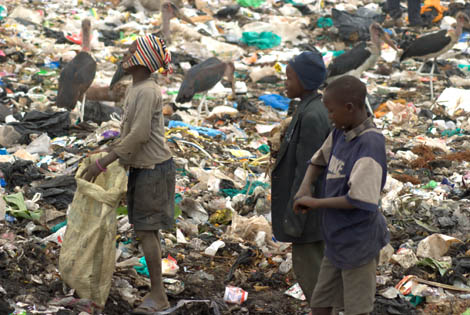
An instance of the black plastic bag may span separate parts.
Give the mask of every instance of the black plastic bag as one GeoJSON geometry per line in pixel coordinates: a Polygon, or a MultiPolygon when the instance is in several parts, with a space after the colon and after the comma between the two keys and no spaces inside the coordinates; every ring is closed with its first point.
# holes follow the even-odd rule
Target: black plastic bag
{"type": "Polygon", "coordinates": [[[32,193],[42,193],[42,200],[49,204],[54,206],[58,210],[66,209],[73,200],[77,185],[74,176],[68,175],[64,175],[43,181],[40,185],[32,189],[32,193]]]}
{"type": "Polygon", "coordinates": [[[85,106],[84,119],[86,121],[91,121],[100,124],[107,121],[111,120],[112,115],[114,114],[120,117],[122,114],[122,109],[119,107],[106,105],[97,101],[87,101],[85,106]]]}
{"type": "Polygon", "coordinates": [[[16,131],[23,136],[19,143],[24,144],[29,144],[31,140],[29,138],[29,134],[38,134],[47,133],[51,138],[63,136],[68,134],[71,123],[70,120],[70,113],[66,111],[64,112],[48,112],[32,111],[26,113],[24,117],[18,122],[13,122],[8,124],[15,127],[16,131]]]}
{"type": "Polygon", "coordinates": [[[365,41],[370,38],[369,29],[370,24],[374,22],[381,23],[385,20],[385,15],[377,14],[376,12],[363,8],[359,8],[355,15],[347,12],[338,10],[333,8],[332,11],[332,18],[334,25],[339,31],[339,35],[343,40],[348,41],[365,41]]]}
{"type": "Polygon", "coordinates": [[[22,160],[18,160],[13,163],[0,163],[0,170],[2,171],[4,179],[6,183],[6,189],[11,192],[16,186],[23,187],[24,185],[28,185],[32,182],[44,178],[44,175],[40,173],[38,168],[34,165],[32,161],[22,160]]]}

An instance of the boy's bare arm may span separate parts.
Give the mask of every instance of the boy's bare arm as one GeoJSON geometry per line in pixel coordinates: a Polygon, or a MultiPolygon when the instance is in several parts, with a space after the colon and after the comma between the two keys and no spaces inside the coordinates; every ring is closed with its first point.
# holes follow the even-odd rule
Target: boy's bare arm
{"type": "Polygon", "coordinates": [[[322,167],[316,165],[310,164],[309,164],[301,184],[298,191],[295,196],[294,199],[296,199],[300,198],[304,196],[310,196],[311,192],[310,190],[311,184],[315,182],[322,171],[322,167]]]}
{"type": "Polygon", "coordinates": [[[346,196],[333,197],[329,198],[314,198],[305,196],[298,199],[294,202],[294,209],[297,213],[301,211],[305,214],[308,209],[327,208],[343,209],[347,210],[354,209],[354,206],[348,201],[346,196]]]}

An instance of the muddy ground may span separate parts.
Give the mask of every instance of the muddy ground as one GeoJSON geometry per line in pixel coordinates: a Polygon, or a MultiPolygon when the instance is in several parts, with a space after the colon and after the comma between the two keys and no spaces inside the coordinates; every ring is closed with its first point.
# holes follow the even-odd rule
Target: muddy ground
{"type": "MultiPolygon", "coordinates": [[[[254,249],[252,262],[238,267],[234,273],[233,281],[227,282],[226,278],[236,257],[232,253],[240,253],[244,250],[236,243],[227,243],[226,247],[218,252],[214,258],[195,253],[183,247],[176,247],[166,250],[164,254],[177,257],[180,270],[175,278],[181,280],[185,286],[185,290],[177,296],[169,295],[172,306],[181,300],[211,300],[213,304],[207,303],[189,303],[172,314],[215,314],[214,307],[222,314],[306,314],[306,303],[284,295],[284,291],[296,282],[292,271],[286,275],[279,273],[276,263],[262,270],[256,267],[256,263],[261,254],[254,249]],[[227,304],[222,300],[226,284],[241,287],[248,292],[248,300],[241,305],[227,304]],[[213,282],[194,275],[200,270],[215,277],[213,282]]],[[[0,314],[10,314],[13,310],[8,305],[7,300],[35,305],[37,311],[47,311],[51,301],[63,299],[72,292],[61,280],[57,270],[59,249],[56,244],[41,245],[23,232],[25,223],[0,227],[3,243],[9,242],[12,246],[4,246],[7,250],[0,253],[0,284],[6,292],[0,293],[0,314]]],[[[462,314],[470,305],[470,300],[461,300],[453,299],[436,304],[423,304],[425,308],[419,307],[414,309],[404,305],[402,301],[378,299],[373,314],[462,314]]],[[[143,276],[137,274],[133,268],[116,269],[113,279],[113,286],[105,308],[101,314],[130,314],[133,307],[120,296],[119,289],[115,284],[123,279],[127,280],[137,291],[138,298],[142,298],[149,289],[148,282],[143,276]]],[[[69,295],[70,303],[54,314],[78,314],[82,311],[91,311],[86,303],[78,303],[69,295]]],[[[416,268],[415,270],[408,270],[408,274],[415,274],[421,277],[425,276],[425,271],[416,268]]],[[[395,267],[391,272],[393,278],[402,276],[402,271],[395,267]]],[[[34,236],[41,237],[47,236],[48,232],[39,232],[34,236]]],[[[379,286],[378,290],[387,286],[379,286]]]]}

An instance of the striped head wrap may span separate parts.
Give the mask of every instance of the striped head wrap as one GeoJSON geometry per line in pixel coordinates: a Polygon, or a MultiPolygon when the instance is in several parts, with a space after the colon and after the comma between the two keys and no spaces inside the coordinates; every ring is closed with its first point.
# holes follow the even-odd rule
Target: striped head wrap
{"type": "Polygon", "coordinates": [[[161,73],[165,75],[173,72],[171,65],[171,53],[167,48],[163,40],[153,34],[140,37],[136,40],[137,44],[136,50],[130,59],[122,65],[124,69],[139,65],[142,66],[147,67],[152,73],[161,69],[161,73]]]}

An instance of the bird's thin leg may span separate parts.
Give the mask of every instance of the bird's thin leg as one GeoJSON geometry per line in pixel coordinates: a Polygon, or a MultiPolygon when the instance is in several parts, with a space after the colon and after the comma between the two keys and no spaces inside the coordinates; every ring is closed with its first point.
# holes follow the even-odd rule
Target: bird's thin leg
{"type": "Polygon", "coordinates": [[[432,65],[430,75],[430,86],[431,102],[434,98],[433,87],[433,76],[435,68],[436,60],[437,59],[434,59],[432,65]]]}
{"type": "Polygon", "coordinates": [[[80,108],[80,121],[82,122],[84,121],[85,105],[86,97],[86,93],[84,93],[82,102],[80,108]]]}
{"type": "Polygon", "coordinates": [[[430,71],[431,77],[434,73],[436,64],[436,59],[434,59],[432,63],[431,72],[430,71]]]}
{"type": "MultiPolygon", "coordinates": [[[[208,106],[207,101],[204,102],[206,114],[209,114],[209,110],[208,106]]],[[[207,90],[204,97],[205,99],[206,100],[208,92],[207,90]]]]}
{"type": "Polygon", "coordinates": [[[374,113],[371,106],[367,95],[366,96],[365,100],[366,106],[367,108],[372,115],[374,114],[374,113]]]}
{"type": "Polygon", "coordinates": [[[425,73],[422,73],[422,70],[425,65],[427,61],[425,60],[419,68],[417,72],[419,75],[423,75],[425,73]]]}
{"type": "Polygon", "coordinates": [[[205,110],[208,111],[207,106],[207,104],[205,104],[207,95],[207,92],[205,92],[200,102],[199,103],[197,110],[197,123],[199,123],[200,119],[201,113],[203,106],[205,106],[205,110]]]}
{"type": "Polygon", "coordinates": [[[207,115],[208,111],[208,108],[206,102],[207,95],[207,91],[205,92],[204,93],[200,103],[200,108],[204,107],[204,111],[207,115]]]}
{"type": "Polygon", "coordinates": [[[199,104],[197,108],[197,118],[196,122],[199,123],[201,113],[202,103],[203,102],[199,102],[199,104]]]}

